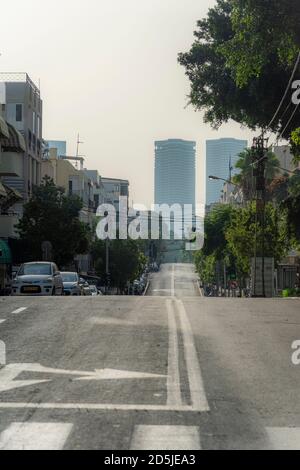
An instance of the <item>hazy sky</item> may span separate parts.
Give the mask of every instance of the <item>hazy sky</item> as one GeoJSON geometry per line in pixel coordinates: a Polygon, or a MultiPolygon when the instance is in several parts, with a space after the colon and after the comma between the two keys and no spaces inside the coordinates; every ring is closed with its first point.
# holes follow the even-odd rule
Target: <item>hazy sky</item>
{"type": "Polygon", "coordinates": [[[204,173],[205,139],[224,137],[248,138],[252,135],[232,122],[216,132],[203,123],[201,114],[185,108],[189,85],[183,68],[177,64],[177,52],[188,50],[192,42],[197,20],[204,16],[208,8],[214,5],[214,0],[27,0],[11,0],[1,5],[0,52],[0,71],[27,72],[37,84],[40,79],[42,96],[44,103],[44,138],[67,140],[69,154],[75,154],[77,132],[85,143],[80,150],[86,155],[86,166],[91,169],[98,169],[101,175],[129,179],[131,184],[131,198],[136,203],[152,204],[154,188],[154,140],[180,138],[197,141],[198,180],[198,200],[203,203],[204,187],[204,173]]]}

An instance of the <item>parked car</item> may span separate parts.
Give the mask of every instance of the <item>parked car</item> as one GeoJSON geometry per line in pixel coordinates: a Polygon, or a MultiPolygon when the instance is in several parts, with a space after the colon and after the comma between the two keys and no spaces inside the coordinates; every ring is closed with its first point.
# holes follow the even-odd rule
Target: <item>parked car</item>
{"type": "Polygon", "coordinates": [[[88,286],[90,287],[91,295],[94,296],[98,296],[99,294],[97,287],[98,286],[92,285],[88,286]]]}
{"type": "Polygon", "coordinates": [[[64,295],[67,296],[81,296],[82,294],[82,288],[80,284],[80,280],[78,274],[75,272],[62,272],[61,274],[63,282],[64,290],[64,295]]]}
{"type": "Polygon", "coordinates": [[[45,296],[63,295],[64,290],[62,277],[55,263],[47,262],[34,262],[30,263],[26,263],[21,266],[14,279],[12,285],[12,296],[24,296],[28,295],[45,296]]]}
{"type": "Polygon", "coordinates": [[[83,297],[84,296],[91,296],[92,294],[91,292],[89,283],[84,279],[82,278],[80,278],[80,285],[83,297]]]}

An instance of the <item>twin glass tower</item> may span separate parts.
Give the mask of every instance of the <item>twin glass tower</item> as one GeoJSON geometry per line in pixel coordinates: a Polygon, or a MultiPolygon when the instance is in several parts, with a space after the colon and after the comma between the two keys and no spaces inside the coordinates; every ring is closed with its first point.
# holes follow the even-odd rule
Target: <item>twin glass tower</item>
{"type": "Polygon", "coordinates": [[[193,209],[193,213],[195,213],[196,197],[196,142],[177,139],[170,139],[168,140],[155,142],[155,204],[159,205],[166,204],[170,205],[179,204],[183,207],[185,205],[192,205],[193,209]]]}

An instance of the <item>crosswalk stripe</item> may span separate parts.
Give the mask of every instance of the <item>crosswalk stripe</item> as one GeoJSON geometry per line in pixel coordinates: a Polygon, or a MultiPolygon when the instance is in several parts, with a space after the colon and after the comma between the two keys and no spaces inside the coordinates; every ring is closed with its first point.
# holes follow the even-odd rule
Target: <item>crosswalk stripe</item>
{"type": "Polygon", "coordinates": [[[300,428],[290,428],[270,427],[266,429],[266,430],[272,445],[275,450],[300,450],[300,428]]]}
{"type": "Polygon", "coordinates": [[[72,429],[73,425],[68,423],[23,423],[17,422],[11,424],[6,430],[1,433],[0,438],[0,450],[62,450],[69,435],[72,429]]]}
{"type": "Polygon", "coordinates": [[[189,450],[201,450],[201,447],[199,431],[197,427],[175,426],[136,426],[134,432],[131,445],[131,450],[137,451],[140,450],[159,450],[163,451],[182,450],[188,451],[189,450]]]}
{"type": "Polygon", "coordinates": [[[20,308],[12,312],[12,314],[18,314],[23,312],[28,309],[26,308],[28,307],[23,307],[21,308],[20,308]]]}

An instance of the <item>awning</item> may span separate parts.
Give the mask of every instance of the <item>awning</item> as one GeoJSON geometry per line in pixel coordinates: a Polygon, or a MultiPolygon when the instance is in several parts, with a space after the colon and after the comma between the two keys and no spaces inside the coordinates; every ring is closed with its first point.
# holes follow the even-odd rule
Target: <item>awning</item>
{"type": "Polygon", "coordinates": [[[0,115],[0,137],[10,138],[9,137],[9,132],[7,124],[4,119],[0,115]]]}
{"type": "Polygon", "coordinates": [[[6,152],[16,152],[21,153],[26,152],[26,146],[24,138],[21,133],[8,123],[7,122],[7,127],[9,132],[9,136],[7,138],[5,137],[1,138],[1,146],[3,151],[6,152]]]}
{"type": "Polygon", "coordinates": [[[12,258],[11,251],[8,245],[4,240],[0,239],[0,264],[11,264],[12,262],[12,258]]]}
{"type": "Polygon", "coordinates": [[[0,197],[6,197],[7,195],[6,191],[2,183],[1,182],[0,180],[0,197]]]}
{"type": "Polygon", "coordinates": [[[23,197],[21,193],[15,189],[4,184],[2,184],[3,187],[6,193],[5,196],[0,198],[0,205],[1,209],[5,212],[6,211],[11,207],[22,200],[23,200],[23,197]]]}
{"type": "Polygon", "coordinates": [[[6,185],[7,184],[3,184],[4,190],[5,188],[6,193],[9,197],[13,197],[17,200],[23,200],[23,197],[21,193],[17,190],[16,189],[6,185]]]}

